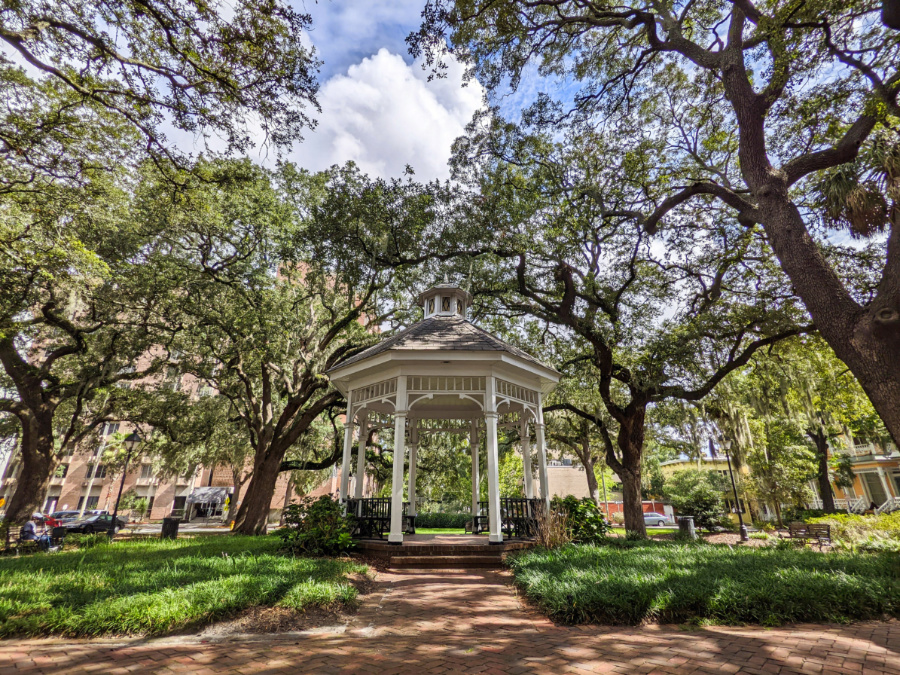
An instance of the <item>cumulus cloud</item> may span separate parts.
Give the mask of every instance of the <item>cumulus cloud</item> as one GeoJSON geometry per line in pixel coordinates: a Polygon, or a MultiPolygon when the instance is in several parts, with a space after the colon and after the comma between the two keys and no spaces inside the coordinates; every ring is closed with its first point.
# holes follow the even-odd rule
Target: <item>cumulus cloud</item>
{"type": "Polygon", "coordinates": [[[449,177],[448,160],[452,143],[462,133],[466,124],[483,102],[483,89],[476,81],[462,87],[463,65],[451,62],[447,78],[427,82],[428,73],[417,63],[407,64],[402,57],[383,48],[347,69],[346,73],[332,77],[320,88],[319,99],[322,110],[316,130],[307,134],[305,142],[295,148],[291,159],[311,170],[319,170],[352,160],[368,173],[382,177],[399,176],[408,163],[414,168],[420,180],[449,177]]]}

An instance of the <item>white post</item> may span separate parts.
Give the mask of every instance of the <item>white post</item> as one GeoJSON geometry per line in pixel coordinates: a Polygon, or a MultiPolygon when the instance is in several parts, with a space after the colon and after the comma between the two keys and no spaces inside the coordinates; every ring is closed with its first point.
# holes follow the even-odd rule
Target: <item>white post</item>
{"type": "Polygon", "coordinates": [[[472,420],[470,427],[470,447],[472,455],[472,503],[473,531],[474,533],[475,518],[479,515],[478,510],[480,481],[479,470],[479,448],[478,425],[477,420],[472,420]]]}
{"type": "Polygon", "coordinates": [[[893,496],[892,489],[891,491],[889,483],[887,480],[885,471],[882,467],[877,468],[878,474],[883,486],[887,500],[890,500],[893,496]]]}
{"type": "Polygon", "coordinates": [[[521,450],[523,457],[524,485],[525,497],[531,500],[534,496],[531,458],[530,441],[528,427],[528,423],[526,415],[526,410],[523,408],[520,427],[521,450]]]}
{"type": "Polygon", "coordinates": [[[418,420],[410,420],[410,429],[409,433],[410,439],[410,457],[409,480],[409,485],[408,489],[410,506],[408,515],[413,516],[417,514],[416,489],[416,474],[418,435],[418,420]]]}
{"type": "Polygon", "coordinates": [[[403,540],[403,493],[405,454],[405,439],[407,408],[407,381],[405,375],[400,375],[398,379],[396,397],[394,439],[391,516],[391,530],[388,539],[389,543],[402,544],[403,540]]]}
{"type": "Polygon", "coordinates": [[[539,394],[538,401],[537,419],[535,425],[535,429],[536,443],[538,447],[538,468],[541,498],[544,502],[545,508],[549,513],[550,496],[547,470],[546,451],[544,433],[544,427],[542,409],[542,398],[539,394]]]}
{"type": "Polygon", "coordinates": [[[359,427],[357,468],[356,475],[355,497],[357,500],[363,498],[363,485],[365,476],[366,460],[365,455],[368,433],[368,411],[362,409],[358,416],[359,427]]]}
{"type": "Polygon", "coordinates": [[[500,526],[499,464],[498,449],[498,436],[497,432],[498,414],[496,410],[495,387],[495,378],[490,376],[486,378],[485,407],[487,466],[488,470],[489,520],[489,544],[502,544],[503,538],[500,526]]]}
{"type": "Polygon", "coordinates": [[[352,445],[353,420],[352,417],[352,391],[349,391],[347,398],[347,409],[345,417],[345,432],[339,493],[341,503],[345,503],[349,495],[349,481],[352,445]]]}

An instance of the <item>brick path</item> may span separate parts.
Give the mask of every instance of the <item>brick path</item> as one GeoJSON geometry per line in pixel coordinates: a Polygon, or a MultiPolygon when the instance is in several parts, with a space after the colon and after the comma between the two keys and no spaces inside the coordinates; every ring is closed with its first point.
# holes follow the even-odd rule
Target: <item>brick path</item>
{"type": "Polygon", "coordinates": [[[200,640],[194,637],[117,641],[28,640],[0,642],[0,674],[127,673],[265,674],[296,673],[407,673],[418,675],[441,673],[513,674],[518,673],[885,673],[900,675],[900,621],[858,624],[849,627],[805,625],[779,629],[749,628],[716,628],[692,630],[654,626],[639,628],[591,627],[558,627],[520,605],[504,573],[492,571],[466,572],[380,573],[377,587],[348,625],[301,633],[200,640]]]}

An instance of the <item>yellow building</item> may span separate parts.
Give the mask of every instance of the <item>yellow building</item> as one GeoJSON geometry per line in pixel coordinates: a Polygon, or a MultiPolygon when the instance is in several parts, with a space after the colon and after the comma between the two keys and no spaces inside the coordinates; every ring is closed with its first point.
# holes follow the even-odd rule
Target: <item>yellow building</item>
{"type": "MultiPolygon", "coordinates": [[[[885,513],[900,509],[900,453],[894,444],[855,443],[857,444],[845,444],[845,448],[836,450],[850,455],[853,463],[854,485],[846,490],[833,486],[836,507],[858,513],[874,508],[877,513],[885,513]]],[[[811,506],[821,508],[822,504],[817,485],[814,480],[811,484],[815,497],[811,506]]]]}
{"type": "MultiPolygon", "coordinates": [[[[678,459],[660,463],[660,470],[665,480],[669,478],[678,471],[689,470],[713,471],[721,474],[727,479],[729,487],[726,499],[731,519],[737,524],[738,518],[734,505],[728,462],[724,457],[712,458],[705,456],[698,460],[678,459]]],[[[744,514],[751,515],[757,514],[767,520],[771,511],[764,505],[760,505],[754,500],[747,498],[742,489],[742,479],[750,474],[749,469],[745,464],[739,469],[734,469],[734,475],[739,497],[743,504],[744,514]]],[[[745,515],[745,523],[750,525],[750,519],[745,515]]]]}

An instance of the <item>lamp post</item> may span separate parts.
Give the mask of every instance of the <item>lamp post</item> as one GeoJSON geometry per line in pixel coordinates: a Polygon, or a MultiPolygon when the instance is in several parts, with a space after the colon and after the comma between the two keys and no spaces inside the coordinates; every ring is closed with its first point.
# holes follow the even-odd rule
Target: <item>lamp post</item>
{"type": "Polygon", "coordinates": [[[742,514],[743,509],[737,493],[735,480],[730,459],[730,455],[729,451],[731,447],[732,441],[723,439],[722,444],[725,452],[728,468],[733,490],[736,507],[739,520],[739,525],[740,539],[743,543],[749,541],[749,537],[747,528],[743,521],[742,514]]]}
{"type": "Polygon", "coordinates": [[[122,494],[129,461],[133,452],[142,439],[136,429],[128,436],[124,440],[126,451],[125,463],[123,469],[117,498],[115,503],[112,521],[112,528],[111,532],[115,533],[119,504],[122,494]]]}

